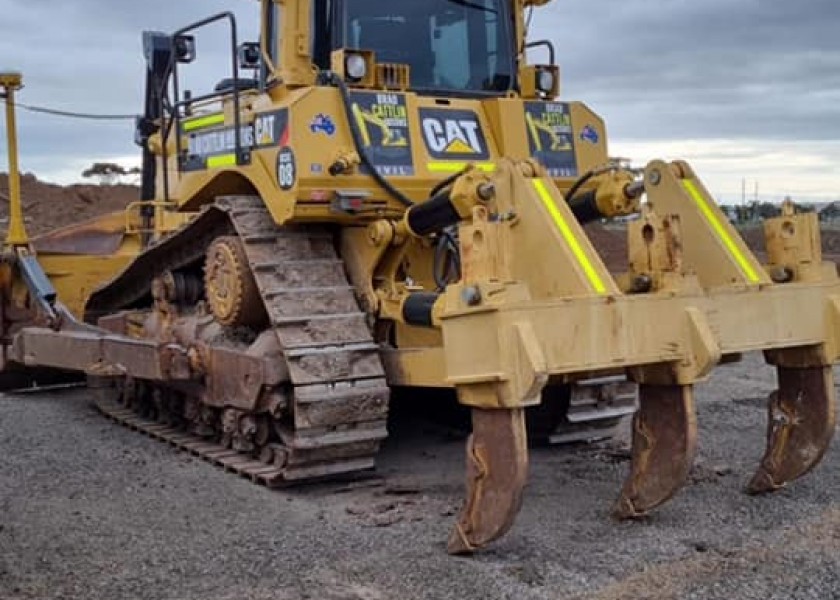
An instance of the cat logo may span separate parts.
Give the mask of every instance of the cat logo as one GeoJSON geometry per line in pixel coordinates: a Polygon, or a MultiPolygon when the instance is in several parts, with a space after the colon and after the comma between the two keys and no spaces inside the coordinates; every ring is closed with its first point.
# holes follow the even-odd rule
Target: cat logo
{"type": "Polygon", "coordinates": [[[480,125],[474,120],[450,120],[440,121],[434,118],[428,118],[423,121],[424,133],[431,149],[436,152],[450,154],[481,154],[482,146],[477,134],[480,125]]]}
{"type": "Polygon", "coordinates": [[[257,146],[269,146],[275,144],[275,124],[276,114],[265,114],[258,117],[254,124],[254,137],[257,146]]]}
{"type": "Polygon", "coordinates": [[[474,112],[466,110],[455,110],[421,109],[420,114],[424,139],[430,156],[436,159],[451,160],[462,160],[466,159],[479,160],[487,159],[490,155],[487,143],[477,116],[474,112]]]}

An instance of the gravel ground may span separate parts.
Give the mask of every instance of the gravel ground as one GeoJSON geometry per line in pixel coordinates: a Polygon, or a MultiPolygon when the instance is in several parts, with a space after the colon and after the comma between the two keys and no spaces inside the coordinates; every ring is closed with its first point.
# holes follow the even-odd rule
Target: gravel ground
{"type": "Polygon", "coordinates": [[[268,491],[103,419],[89,404],[84,391],[0,398],[0,598],[282,599],[341,600],[511,598],[518,600],[569,598],[625,599],[646,598],[840,599],[840,451],[832,450],[814,474],[772,497],[750,498],[740,492],[762,453],[765,419],[763,398],[773,387],[773,372],[750,356],[742,364],[723,367],[698,390],[701,449],[691,483],[673,501],[642,522],[616,525],[607,514],[629,464],[618,453],[595,448],[533,450],[531,480],[522,512],[512,533],[473,559],[447,557],[444,543],[462,497],[463,441],[435,427],[404,416],[395,423],[380,462],[379,478],[313,486],[291,491],[268,491]]]}

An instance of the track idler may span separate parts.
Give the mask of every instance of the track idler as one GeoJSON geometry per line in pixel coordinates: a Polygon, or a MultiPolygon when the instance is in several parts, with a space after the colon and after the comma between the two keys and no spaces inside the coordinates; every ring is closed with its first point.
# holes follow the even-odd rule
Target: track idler
{"type": "Polygon", "coordinates": [[[832,367],[792,368],[778,367],[778,390],[772,393],[769,400],[769,417],[766,451],[759,468],[747,487],[748,494],[757,494],[774,491],[809,472],[819,463],[829,446],[835,429],[836,401],[832,367]]]}
{"type": "Polygon", "coordinates": [[[649,511],[670,499],[684,484],[692,466],[697,444],[697,426],[692,386],[661,386],[641,385],[640,390],[640,408],[633,420],[632,459],[631,470],[613,510],[613,515],[620,519],[636,518],[646,515],[649,511]]]}
{"type": "Polygon", "coordinates": [[[520,509],[523,489],[527,480],[528,462],[524,409],[500,409],[490,410],[474,408],[472,412],[473,431],[467,443],[467,499],[448,543],[449,554],[468,554],[505,534],[511,527],[520,509]]]}

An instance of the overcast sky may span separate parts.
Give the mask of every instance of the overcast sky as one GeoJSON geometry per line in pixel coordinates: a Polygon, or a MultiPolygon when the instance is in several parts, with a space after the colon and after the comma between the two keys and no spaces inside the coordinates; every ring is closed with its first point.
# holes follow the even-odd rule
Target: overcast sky
{"type": "MultiPolygon", "coordinates": [[[[840,199],[840,0],[556,0],[534,12],[530,39],[549,38],[556,44],[563,77],[563,98],[585,101],[607,120],[612,154],[631,158],[639,165],[652,158],[687,158],[718,197],[729,202],[741,200],[742,180],[746,179],[751,197],[757,181],[762,199],[777,200],[788,194],[802,200],[840,199]]],[[[0,67],[23,71],[27,86],[20,96],[20,102],[78,111],[129,114],[141,111],[144,70],[140,41],[142,29],[170,30],[219,10],[235,9],[245,38],[254,38],[258,3],[251,0],[0,0],[0,67]]],[[[19,111],[22,168],[50,180],[70,182],[93,160],[136,161],[132,124],[76,121],[19,111]]],[[[225,75],[221,66],[223,39],[221,29],[215,38],[200,39],[202,63],[195,67],[191,84],[198,91],[225,75]]],[[[6,170],[5,144],[0,144],[0,170],[6,170]]]]}

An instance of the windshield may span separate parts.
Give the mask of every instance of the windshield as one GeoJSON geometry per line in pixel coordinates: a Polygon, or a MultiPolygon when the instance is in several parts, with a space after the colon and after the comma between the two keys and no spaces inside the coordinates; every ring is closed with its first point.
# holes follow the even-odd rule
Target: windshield
{"type": "Polygon", "coordinates": [[[374,50],[377,62],[409,64],[411,71],[411,87],[415,89],[438,90],[501,92],[511,89],[514,79],[514,44],[511,38],[512,25],[507,17],[506,0],[344,0],[341,21],[343,25],[343,39],[337,41],[339,47],[374,50]]]}

